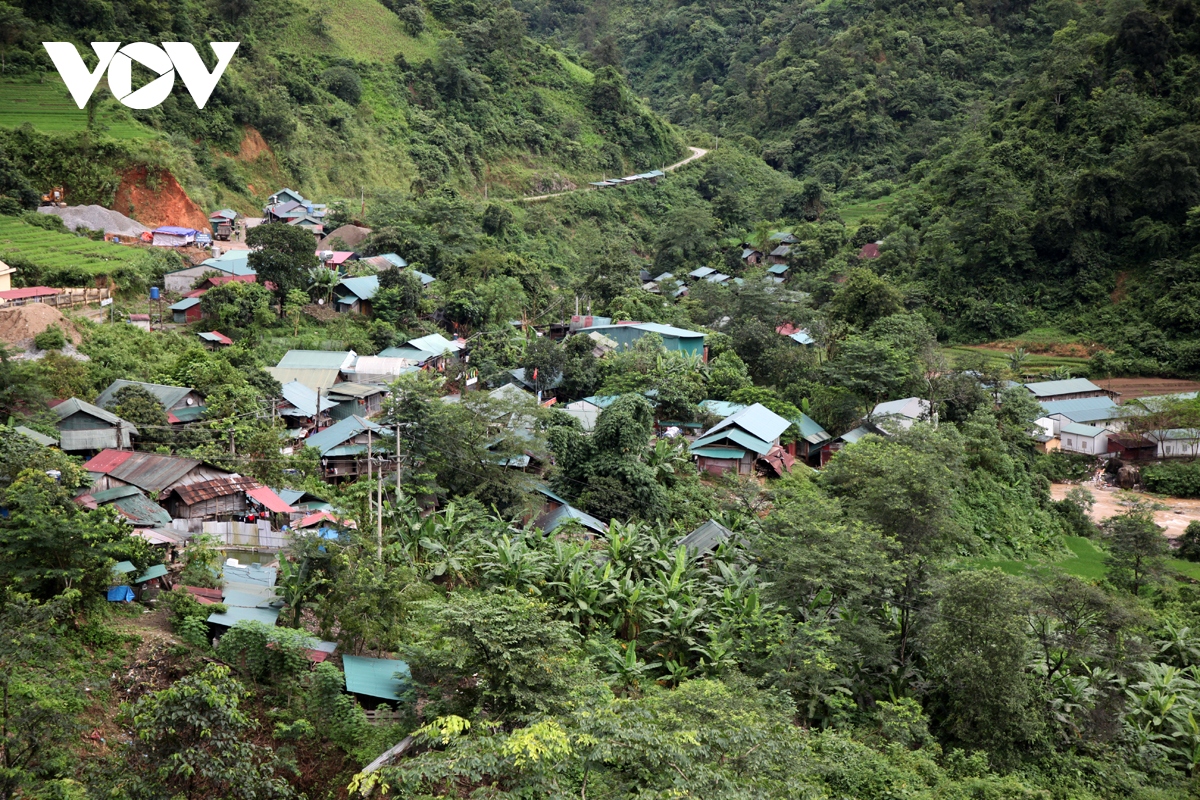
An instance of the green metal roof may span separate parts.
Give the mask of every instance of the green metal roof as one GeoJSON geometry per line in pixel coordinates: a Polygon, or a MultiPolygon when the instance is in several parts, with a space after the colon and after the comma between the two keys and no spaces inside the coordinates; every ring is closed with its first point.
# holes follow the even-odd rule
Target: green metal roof
{"type": "Polygon", "coordinates": [[[1101,387],[1084,378],[1069,379],[1028,383],[1024,386],[1037,397],[1051,397],[1066,394],[1072,394],[1088,392],[1098,392],[1102,391],[1101,387]]]}
{"type": "Polygon", "coordinates": [[[386,700],[397,700],[404,689],[407,682],[411,680],[411,674],[407,664],[401,660],[342,655],[345,677],[345,685],[348,692],[386,700]]]}
{"type": "Polygon", "coordinates": [[[728,428],[715,432],[711,432],[694,443],[692,448],[713,444],[727,440],[762,456],[771,450],[771,444],[739,429],[728,428]]]}
{"type": "Polygon", "coordinates": [[[136,567],[130,561],[126,560],[125,561],[121,561],[115,564],[112,571],[117,574],[127,574],[135,571],[136,567]]]}
{"type": "Polygon", "coordinates": [[[1102,428],[1076,423],[1069,423],[1061,426],[1061,433],[1065,433],[1093,438],[1107,432],[1102,428]]]}
{"type": "Polygon", "coordinates": [[[329,455],[330,451],[345,444],[369,429],[376,435],[386,435],[390,432],[375,423],[355,415],[345,418],[334,425],[308,437],[305,445],[318,449],[322,455],[329,455]]]}
{"type": "Polygon", "coordinates": [[[134,583],[141,583],[158,578],[166,576],[168,572],[167,566],[160,564],[149,567],[142,575],[134,579],[134,583]]]}
{"type": "Polygon", "coordinates": [[[58,440],[34,430],[24,426],[15,426],[14,431],[26,437],[43,446],[53,446],[58,444],[58,440]]]}
{"type": "Polygon", "coordinates": [[[118,391],[126,386],[134,385],[142,387],[158,400],[166,409],[170,410],[185,399],[194,390],[187,387],[181,387],[118,379],[102,392],[97,398],[96,405],[103,407],[109,407],[115,400],[115,396],[118,391]]]}
{"type": "Polygon", "coordinates": [[[343,365],[352,355],[352,351],[295,350],[289,350],[280,360],[277,366],[281,368],[330,369],[340,369],[343,365]]]}
{"type": "Polygon", "coordinates": [[[799,428],[801,438],[812,444],[820,444],[832,438],[830,434],[826,431],[817,423],[805,414],[801,413],[801,417],[791,422],[799,428]]]}
{"type": "Polygon", "coordinates": [[[739,459],[743,457],[746,452],[742,449],[732,448],[710,447],[691,448],[691,454],[710,458],[731,459],[739,459]]]}

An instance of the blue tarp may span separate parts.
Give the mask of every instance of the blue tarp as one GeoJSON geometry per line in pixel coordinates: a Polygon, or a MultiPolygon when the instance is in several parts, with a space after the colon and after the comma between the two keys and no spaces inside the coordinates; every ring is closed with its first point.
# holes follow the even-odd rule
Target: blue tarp
{"type": "Polygon", "coordinates": [[[107,600],[111,602],[131,602],[134,598],[133,590],[128,586],[115,586],[109,588],[107,592],[107,600]]]}

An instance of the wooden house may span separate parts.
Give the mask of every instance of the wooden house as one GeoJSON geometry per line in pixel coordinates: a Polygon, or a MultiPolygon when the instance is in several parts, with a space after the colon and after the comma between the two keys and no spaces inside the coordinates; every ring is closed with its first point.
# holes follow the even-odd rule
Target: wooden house
{"type": "Polygon", "coordinates": [[[757,403],[746,407],[719,422],[704,433],[692,444],[691,451],[696,456],[698,469],[716,475],[728,472],[749,475],[755,471],[756,463],[765,458],[774,458],[782,462],[779,453],[785,453],[779,442],[781,436],[792,423],[757,403]]]}
{"type": "Polygon", "coordinates": [[[139,386],[156,398],[167,412],[169,422],[173,424],[184,424],[197,421],[203,416],[205,409],[202,394],[191,388],[117,379],[97,397],[97,404],[108,408],[116,403],[116,394],[125,386],[139,386]]]}
{"type": "Polygon", "coordinates": [[[332,385],[326,392],[326,400],[332,404],[332,415],[334,419],[342,419],[354,415],[369,417],[379,414],[382,410],[382,401],[387,392],[383,386],[362,384],[350,382],[343,382],[332,385]]]}
{"type": "Polygon", "coordinates": [[[108,449],[128,449],[132,446],[131,437],[138,435],[137,428],[109,411],[76,398],[71,398],[53,406],[51,410],[58,418],[56,424],[60,437],[59,449],[69,453],[95,453],[108,449]]]}
{"type": "Polygon", "coordinates": [[[93,482],[92,487],[93,493],[122,486],[134,486],[149,494],[164,497],[176,487],[210,480],[231,475],[228,471],[206,464],[197,459],[153,453],[105,449],[83,465],[84,469],[92,475],[93,482]]]}
{"type": "MultiPolygon", "coordinates": [[[[320,455],[324,479],[333,481],[355,478],[368,472],[367,456],[374,443],[384,436],[390,436],[390,431],[377,424],[359,416],[350,416],[333,425],[310,436],[305,441],[305,445],[317,450],[320,455]]],[[[377,465],[371,465],[371,471],[377,470],[377,465]]]]}
{"type": "Polygon", "coordinates": [[[199,297],[186,297],[169,306],[175,324],[188,324],[201,321],[204,317],[201,308],[201,301],[199,297]]]}

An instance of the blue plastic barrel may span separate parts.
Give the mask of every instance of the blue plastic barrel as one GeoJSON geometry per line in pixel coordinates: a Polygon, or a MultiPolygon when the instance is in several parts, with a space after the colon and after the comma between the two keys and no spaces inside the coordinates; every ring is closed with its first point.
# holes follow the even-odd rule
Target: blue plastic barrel
{"type": "Polygon", "coordinates": [[[160,292],[159,287],[151,287],[150,294],[150,298],[153,302],[159,300],[160,292]]]}

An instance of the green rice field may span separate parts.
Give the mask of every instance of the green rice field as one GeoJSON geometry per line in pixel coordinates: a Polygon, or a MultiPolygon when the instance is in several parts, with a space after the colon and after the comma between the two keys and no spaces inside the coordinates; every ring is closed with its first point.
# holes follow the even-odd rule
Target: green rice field
{"type": "Polygon", "coordinates": [[[27,224],[14,217],[0,216],[0,259],[7,261],[17,257],[24,258],[46,269],[62,267],[81,267],[92,273],[101,274],[110,272],[117,267],[139,260],[145,252],[142,248],[91,240],[85,237],[51,231],[27,224]]]}
{"type": "MultiPolygon", "coordinates": [[[[41,82],[19,81],[0,81],[0,127],[13,128],[29,123],[37,130],[44,133],[71,133],[85,130],[87,126],[87,113],[76,106],[65,86],[56,75],[41,82]]],[[[146,139],[156,135],[154,131],[136,122],[111,99],[103,104],[98,116],[99,125],[104,135],[121,140],[146,139]]]]}

